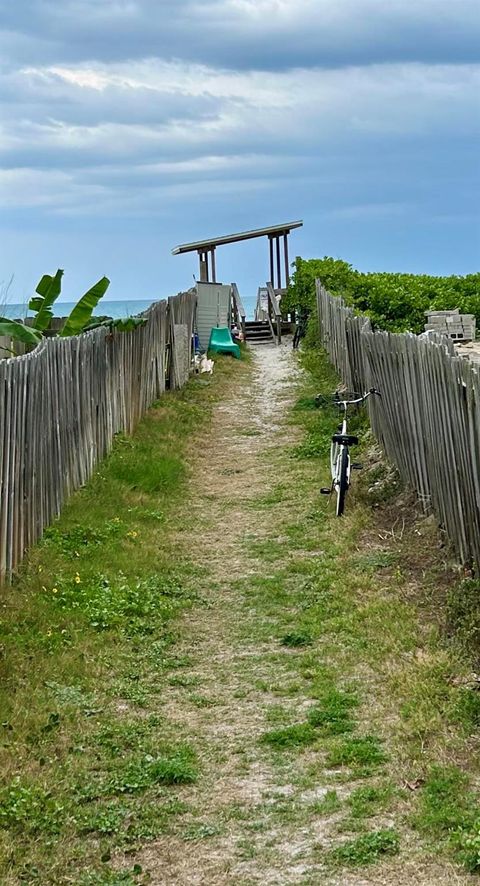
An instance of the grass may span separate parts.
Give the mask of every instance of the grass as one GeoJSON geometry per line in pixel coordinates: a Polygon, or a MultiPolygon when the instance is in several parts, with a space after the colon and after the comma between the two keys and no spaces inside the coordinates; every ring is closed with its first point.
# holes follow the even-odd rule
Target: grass
{"type": "MultiPolygon", "coordinates": [[[[396,474],[385,464],[366,465],[349,494],[346,516],[338,522],[311,491],[312,476],[317,488],[328,483],[328,442],[336,420],[330,409],[314,409],[314,392],[335,390],[335,376],[318,352],[306,351],[302,359],[310,377],[292,413],[292,424],[303,429],[304,441],[278,458],[279,466],[292,471],[288,506],[276,520],[275,533],[282,538],[268,573],[238,585],[256,616],[245,625],[243,636],[253,633],[263,643],[274,633],[280,637],[278,662],[289,669],[291,682],[284,681],[283,695],[290,695],[288,687],[313,699],[304,723],[280,724],[261,739],[272,747],[290,750],[290,760],[317,753],[319,757],[302,783],[315,790],[322,767],[341,784],[355,784],[343,802],[335,791],[310,805],[311,812],[339,817],[337,832],[344,834],[364,829],[367,822],[387,809],[398,826],[359,835],[334,848],[327,858],[337,866],[371,864],[400,850],[406,815],[415,827],[424,854],[443,852],[473,871],[480,860],[479,816],[470,785],[476,769],[472,753],[479,721],[478,692],[462,683],[468,670],[464,653],[476,653],[478,587],[473,579],[459,583],[450,564],[440,557],[434,527],[426,527],[407,511],[401,533],[386,531],[399,520],[395,502],[400,488],[396,474]],[[411,794],[401,786],[447,758],[455,759],[467,799],[453,800],[449,811],[449,791],[433,793],[431,775],[411,794]],[[359,673],[369,677],[361,694],[355,690],[359,673]],[[447,608],[443,588],[450,586],[447,608]],[[282,646],[291,653],[285,663],[282,646]],[[460,632],[451,638],[454,624],[460,632]]],[[[361,415],[355,417],[356,430],[372,445],[361,415]]],[[[281,497],[272,495],[269,506],[273,517],[281,497]]],[[[265,538],[262,546],[272,549],[272,540],[265,538]]],[[[262,506],[266,508],[270,498],[262,495],[262,506]]]]}
{"type": "Polygon", "coordinates": [[[447,613],[450,632],[454,632],[457,642],[459,642],[469,658],[473,658],[476,667],[480,664],[480,609],[478,603],[480,592],[480,582],[478,578],[467,578],[450,588],[447,598],[447,613]]]}
{"type": "Polygon", "coordinates": [[[339,811],[342,807],[342,803],[336,790],[327,790],[322,799],[315,801],[312,805],[311,810],[313,815],[330,816],[339,811]]]}
{"type": "Polygon", "coordinates": [[[21,882],[102,884],[139,883],[142,872],[138,865],[120,873],[108,864],[116,848],[130,851],[167,831],[189,811],[178,791],[197,780],[200,770],[197,750],[187,735],[160,712],[158,694],[164,682],[189,663],[175,658],[175,617],[184,609],[202,603],[198,590],[200,575],[186,555],[179,553],[172,538],[177,529],[177,512],[188,481],[188,455],[192,442],[208,420],[212,406],[225,393],[232,372],[249,370],[222,359],[216,361],[216,373],[207,384],[194,378],[183,391],[166,395],[150,412],[131,439],[118,435],[111,455],[102,463],[90,482],[72,497],[63,513],[22,565],[12,587],[3,589],[0,629],[2,648],[0,703],[2,784],[0,788],[0,880],[6,884],[21,882]]]}
{"type": "Polygon", "coordinates": [[[300,631],[292,631],[285,634],[280,641],[283,646],[290,648],[294,648],[312,645],[313,640],[310,634],[300,631]]]}
{"type": "Polygon", "coordinates": [[[282,749],[297,748],[312,744],[316,741],[317,737],[315,729],[308,723],[300,723],[282,728],[268,731],[262,736],[262,741],[274,748],[284,750],[282,749]]]}
{"type": "Polygon", "coordinates": [[[442,767],[434,766],[429,773],[422,791],[420,799],[420,807],[415,820],[418,827],[430,832],[434,832],[439,835],[452,833],[463,825],[470,814],[474,813],[475,807],[472,794],[468,790],[468,777],[458,767],[452,766],[442,767]]]}
{"type": "Polygon", "coordinates": [[[308,722],[316,728],[321,729],[322,733],[328,735],[337,735],[353,731],[355,724],[351,715],[351,709],[358,705],[358,700],[355,694],[340,690],[334,688],[328,691],[325,695],[320,704],[310,710],[308,716],[308,722]]]}
{"type": "Polygon", "coordinates": [[[354,789],[349,796],[347,801],[349,808],[351,817],[355,819],[362,819],[371,817],[384,808],[391,801],[394,794],[392,784],[388,784],[378,787],[367,785],[354,789]]]}
{"type": "MultiPolygon", "coordinates": [[[[2,599],[0,704],[2,784],[0,788],[0,879],[2,883],[140,884],[149,881],[141,850],[163,836],[187,866],[193,864],[191,844],[205,840],[223,864],[248,861],[259,881],[275,870],[279,880],[290,877],[296,840],[301,833],[300,853],[312,849],[312,883],[343,876],[337,870],[379,864],[387,877],[390,857],[413,852],[420,868],[447,858],[473,871],[480,869],[480,813],[475,792],[480,704],[469,659],[477,638],[474,579],[458,580],[434,529],[401,505],[389,466],[369,465],[365,420],[359,413],[354,421],[365,444],[363,477],[355,475],[344,518],[337,520],[317,490],[328,483],[328,442],[337,418],[330,408],[315,408],[314,395],[335,390],[336,376],[318,352],[306,351],[302,358],[306,370],[287,431],[288,446],[258,447],[258,482],[241,503],[209,489],[188,508],[183,505],[190,478],[190,449],[199,438],[204,453],[210,444],[204,432],[213,404],[228,392],[232,373],[249,375],[248,364],[218,360],[213,379],[192,382],[183,392],[163,398],[131,439],[121,437],[90,483],[72,498],[61,519],[50,528],[2,599]],[[201,505],[209,533],[215,518],[226,530],[215,556],[235,554],[235,563],[220,578],[202,547],[201,505]],[[196,647],[195,619],[215,643],[215,656],[196,647]],[[246,521],[231,538],[227,529],[239,516],[246,521]],[[195,614],[181,626],[177,617],[191,608],[195,614]],[[326,836],[326,848],[318,845],[319,827],[326,836]]],[[[226,476],[235,478],[240,469],[230,459],[221,465],[226,476]]],[[[236,428],[237,440],[249,435],[236,428]]]]}
{"type": "Polygon", "coordinates": [[[400,842],[398,834],[392,829],[382,829],[345,842],[327,853],[327,860],[336,866],[357,867],[369,865],[375,862],[384,855],[395,855],[399,852],[400,842]]]}
{"type": "Polygon", "coordinates": [[[368,772],[387,760],[387,756],[382,747],[380,741],[376,736],[370,735],[347,738],[340,741],[330,750],[327,760],[328,765],[332,767],[345,766],[351,766],[356,767],[368,772]]]}

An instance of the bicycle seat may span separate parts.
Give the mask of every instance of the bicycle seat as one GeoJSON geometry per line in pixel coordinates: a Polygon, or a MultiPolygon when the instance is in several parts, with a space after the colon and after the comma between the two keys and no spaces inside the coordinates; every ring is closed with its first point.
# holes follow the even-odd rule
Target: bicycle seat
{"type": "Polygon", "coordinates": [[[353,435],[343,434],[334,434],[332,437],[332,441],[340,445],[350,446],[358,444],[358,437],[353,435]]]}

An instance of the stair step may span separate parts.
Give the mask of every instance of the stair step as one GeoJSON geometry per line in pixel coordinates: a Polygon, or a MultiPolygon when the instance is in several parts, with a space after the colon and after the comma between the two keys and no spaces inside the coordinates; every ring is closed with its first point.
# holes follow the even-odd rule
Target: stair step
{"type": "Polygon", "coordinates": [[[255,335],[247,334],[246,336],[246,340],[248,341],[267,340],[272,340],[272,337],[270,333],[263,333],[255,335]]]}
{"type": "Polygon", "coordinates": [[[245,333],[246,341],[257,344],[271,344],[274,340],[271,331],[270,326],[267,321],[247,321],[245,324],[245,333]]]}

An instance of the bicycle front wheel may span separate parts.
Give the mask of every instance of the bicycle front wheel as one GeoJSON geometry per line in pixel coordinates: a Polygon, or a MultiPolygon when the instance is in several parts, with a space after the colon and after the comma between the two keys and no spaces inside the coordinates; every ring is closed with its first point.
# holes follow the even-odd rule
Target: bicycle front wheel
{"type": "Polygon", "coordinates": [[[337,462],[337,475],[335,483],[335,487],[337,496],[336,509],[336,516],[339,517],[344,513],[346,495],[348,488],[348,470],[349,454],[346,446],[342,446],[340,456],[337,462]]]}

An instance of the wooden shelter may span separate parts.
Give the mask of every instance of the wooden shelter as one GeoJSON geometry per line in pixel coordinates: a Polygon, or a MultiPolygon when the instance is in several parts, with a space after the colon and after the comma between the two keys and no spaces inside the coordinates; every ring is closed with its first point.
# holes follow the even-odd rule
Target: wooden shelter
{"type": "Polygon", "coordinates": [[[288,286],[289,279],[288,235],[292,230],[303,226],[302,220],[231,234],[205,240],[179,245],[172,250],[172,255],[177,255],[192,252],[198,252],[200,272],[199,276],[200,282],[217,282],[216,274],[215,251],[218,246],[225,245],[266,236],[269,243],[269,280],[274,290],[279,291],[288,286]]]}

